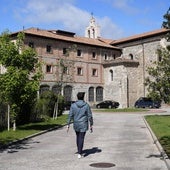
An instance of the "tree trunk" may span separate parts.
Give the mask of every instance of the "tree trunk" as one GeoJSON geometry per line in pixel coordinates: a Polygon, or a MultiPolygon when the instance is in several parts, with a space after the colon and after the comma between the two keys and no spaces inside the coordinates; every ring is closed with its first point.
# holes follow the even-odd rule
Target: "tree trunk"
{"type": "Polygon", "coordinates": [[[7,115],[9,115],[7,117],[8,121],[7,125],[8,123],[8,132],[10,129],[10,105],[8,105],[8,109],[7,113],[8,111],[7,115]]]}
{"type": "Polygon", "coordinates": [[[14,119],[13,124],[13,131],[17,130],[16,129],[16,121],[14,119]]]}

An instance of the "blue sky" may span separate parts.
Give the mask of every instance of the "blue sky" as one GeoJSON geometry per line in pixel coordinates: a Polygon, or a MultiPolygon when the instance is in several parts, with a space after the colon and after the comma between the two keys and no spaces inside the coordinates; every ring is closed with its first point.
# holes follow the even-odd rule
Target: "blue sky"
{"type": "Polygon", "coordinates": [[[170,6],[170,0],[1,0],[0,7],[0,34],[7,29],[11,32],[22,30],[24,26],[24,28],[37,27],[41,29],[59,29],[67,31],[75,32],[78,36],[84,36],[85,29],[88,25],[92,13],[101,29],[101,37],[106,38],[112,39],[116,39],[146,32],[158,29],[160,29],[163,21],[163,16],[167,11],[170,6]]]}

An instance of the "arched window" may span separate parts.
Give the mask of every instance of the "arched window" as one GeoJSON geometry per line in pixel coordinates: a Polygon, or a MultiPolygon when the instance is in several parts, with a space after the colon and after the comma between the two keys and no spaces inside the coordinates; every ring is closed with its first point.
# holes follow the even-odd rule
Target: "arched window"
{"type": "Polygon", "coordinates": [[[93,35],[92,35],[94,39],[95,37],[95,30],[94,29],[92,31],[93,35]]]}
{"type": "Polygon", "coordinates": [[[116,54],[113,54],[112,57],[114,61],[116,58],[116,54]]]}
{"type": "Polygon", "coordinates": [[[46,91],[49,91],[50,90],[50,86],[46,84],[44,84],[40,86],[40,95],[46,91]]]}
{"type": "Polygon", "coordinates": [[[88,30],[88,38],[90,38],[90,30],[88,30]]]}
{"type": "Polygon", "coordinates": [[[72,99],[72,86],[66,85],[68,86],[65,86],[63,91],[64,93],[64,97],[66,101],[71,101],[72,99]]]}
{"type": "Polygon", "coordinates": [[[52,92],[55,94],[60,94],[61,92],[61,86],[57,85],[54,85],[52,88],[52,92]]]}
{"type": "Polygon", "coordinates": [[[113,81],[113,70],[110,70],[110,80],[113,81]]]}
{"type": "Polygon", "coordinates": [[[133,54],[129,54],[130,59],[133,60],[133,54]]]}
{"type": "Polygon", "coordinates": [[[96,90],[96,101],[103,101],[103,88],[101,87],[97,87],[96,90]]]}
{"type": "Polygon", "coordinates": [[[93,102],[94,100],[94,87],[90,87],[89,90],[88,95],[89,93],[89,102],[93,102]]]}
{"type": "Polygon", "coordinates": [[[108,60],[108,56],[105,52],[104,56],[104,60],[108,60]]]}

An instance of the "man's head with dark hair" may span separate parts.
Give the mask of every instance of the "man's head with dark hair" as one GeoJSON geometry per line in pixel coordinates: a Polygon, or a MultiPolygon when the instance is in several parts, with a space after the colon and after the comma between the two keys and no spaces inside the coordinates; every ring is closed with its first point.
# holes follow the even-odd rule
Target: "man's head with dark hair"
{"type": "Polygon", "coordinates": [[[84,98],[85,92],[78,92],[77,96],[78,100],[84,100],[84,98]]]}

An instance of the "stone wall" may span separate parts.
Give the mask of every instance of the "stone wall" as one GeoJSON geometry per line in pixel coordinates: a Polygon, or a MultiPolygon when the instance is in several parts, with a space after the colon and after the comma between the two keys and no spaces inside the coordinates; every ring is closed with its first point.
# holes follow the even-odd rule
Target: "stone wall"
{"type": "Polygon", "coordinates": [[[143,96],[147,96],[147,87],[144,86],[144,83],[147,76],[148,78],[147,68],[154,65],[152,64],[158,59],[157,50],[158,49],[160,45],[160,41],[155,41],[153,42],[146,42],[143,44],[138,44],[134,46],[131,46],[123,48],[123,53],[122,57],[125,59],[130,59],[131,56],[133,56],[133,60],[139,62],[139,66],[137,68],[129,67],[127,70],[127,74],[129,81],[129,106],[134,106],[135,101],[140,97],[143,96]]]}

